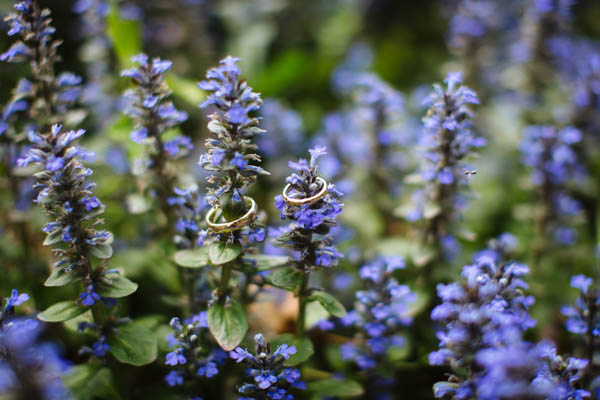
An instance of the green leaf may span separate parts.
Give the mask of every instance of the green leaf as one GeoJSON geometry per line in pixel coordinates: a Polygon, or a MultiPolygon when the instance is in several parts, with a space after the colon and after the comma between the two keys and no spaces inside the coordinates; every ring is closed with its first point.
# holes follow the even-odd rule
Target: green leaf
{"type": "Polygon", "coordinates": [[[116,54],[122,67],[126,67],[132,65],[131,57],[141,52],[141,29],[139,21],[127,20],[121,16],[117,3],[113,2],[111,6],[109,14],[107,18],[107,32],[108,36],[111,41],[116,54]]]}
{"type": "Polygon", "coordinates": [[[81,277],[73,270],[67,272],[66,268],[59,268],[54,270],[54,272],[48,277],[44,283],[44,286],[51,287],[57,287],[64,286],[77,280],[81,277]]]}
{"type": "Polygon", "coordinates": [[[206,266],[209,262],[208,253],[208,247],[202,247],[202,248],[183,250],[179,251],[174,254],[174,260],[176,264],[182,267],[191,268],[197,268],[206,266]]]}
{"type": "Polygon", "coordinates": [[[151,363],[156,359],[157,351],[157,338],[151,330],[143,326],[133,323],[118,327],[116,332],[108,337],[108,342],[111,354],[120,362],[137,366],[141,366],[151,363]]]}
{"type": "Polygon", "coordinates": [[[118,298],[125,297],[133,293],[137,290],[138,286],[137,284],[133,282],[119,274],[112,274],[106,277],[110,280],[110,284],[101,283],[97,285],[96,291],[100,296],[110,298],[118,298]]]}
{"type": "Polygon", "coordinates": [[[65,384],[70,390],[74,397],[81,400],[104,399],[121,399],[118,393],[115,389],[111,371],[107,368],[89,364],[73,366],[62,378],[65,384]]]}
{"type": "Polygon", "coordinates": [[[207,317],[210,331],[213,335],[220,346],[227,351],[232,350],[243,340],[248,329],[248,325],[245,313],[241,305],[233,299],[226,305],[220,302],[214,302],[208,310],[207,317]]]}
{"type": "Polygon", "coordinates": [[[342,318],[346,315],[346,311],[342,303],[340,302],[333,296],[328,293],[321,291],[315,291],[308,297],[307,301],[318,301],[328,312],[330,314],[336,317],[342,318]]]}
{"type": "Polygon", "coordinates": [[[98,244],[89,247],[90,253],[96,257],[102,259],[106,259],[111,257],[113,253],[112,245],[108,244],[102,244],[98,243],[98,244]]]}
{"type": "Polygon", "coordinates": [[[323,380],[315,381],[307,384],[307,390],[317,394],[321,397],[327,397],[348,398],[361,396],[365,391],[359,383],[348,379],[325,379],[323,380]]]}
{"type": "Polygon", "coordinates": [[[249,261],[253,264],[254,268],[258,271],[263,271],[272,269],[284,266],[288,263],[290,258],[287,256],[282,256],[262,254],[255,254],[244,257],[244,261],[249,261]]]}
{"type": "Polygon", "coordinates": [[[166,78],[167,83],[174,95],[184,100],[192,106],[196,106],[206,98],[206,94],[203,90],[199,89],[195,81],[183,78],[171,72],[166,78]]]}
{"type": "Polygon", "coordinates": [[[284,361],[284,366],[293,366],[301,363],[309,359],[314,353],[313,343],[307,337],[299,338],[291,334],[283,334],[269,341],[274,352],[276,348],[284,343],[296,347],[296,354],[292,355],[288,359],[284,361]]]}
{"type": "Polygon", "coordinates": [[[38,314],[38,318],[43,321],[48,322],[60,322],[67,321],[76,317],[82,314],[89,309],[87,308],[89,307],[78,304],[76,301],[68,300],[70,301],[65,301],[54,304],[44,311],[38,314]]]}
{"type": "Polygon", "coordinates": [[[43,243],[43,245],[48,246],[60,242],[62,239],[62,231],[59,229],[55,229],[55,230],[47,234],[47,235],[43,243]]]}
{"type": "Polygon", "coordinates": [[[237,242],[233,243],[215,242],[209,246],[208,251],[208,255],[210,262],[214,265],[220,265],[225,264],[236,259],[242,252],[242,248],[241,244],[237,242]]]}
{"type": "Polygon", "coordinates": [[[268,278],[272,285],[277,287],[289,289],[293,289],[299,286],[302,282],[303,278],[303,273],[291,267],[283,267],[285,268],[278,269],[272,272],[268,277],[268,278]]]}

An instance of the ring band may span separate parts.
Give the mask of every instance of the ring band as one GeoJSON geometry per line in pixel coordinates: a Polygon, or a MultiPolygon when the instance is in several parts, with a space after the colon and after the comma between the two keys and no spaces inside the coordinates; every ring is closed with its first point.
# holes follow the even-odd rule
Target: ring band
{"type": "Polygon", "coordinates": [[[287,204],[296,206],[300,206],[313,203],[319,200],[324,197],[327,193],[328,189],[328,184],[322,177],[317,177],[316,180],[321,183],[321,187],[320,191],[316,194],[310,197],[298,199],[290,198],[287,194],[292,185],[288,183],[285,187],[282,194],[284,200],[287,204]]]}
{"type": "Polygon", "coordinates": [[[231,232],[239,229],[247,225],[255,219],[257,214],[257,207],[256,203],[253,198],[249,197],[244,197],[246,204],[250,203],[250,207],[248,211],[241,217],[233,221],[224,223],[215,223],[212,221],[216,211],[221,207],[217,206],[213,206],[206,215],[205,219],[207,224],[212,231],[217,232],[231,232]]]}

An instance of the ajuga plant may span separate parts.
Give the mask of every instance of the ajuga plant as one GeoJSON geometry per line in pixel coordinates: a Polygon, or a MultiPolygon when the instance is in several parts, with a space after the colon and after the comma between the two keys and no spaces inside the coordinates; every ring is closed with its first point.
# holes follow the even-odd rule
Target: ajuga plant
{"type": "Polygon", "coordinates": [[[246,373],[251,382],[242,384],[238,388],[238,393],[242,396],[240,399],[256,400],[283,399],[289,400],[294,399],[293,389],[305,390],[307,385],[301,380],[300,370],[284,367],[283,363],[298,351],[296,347],[282,344],[271,354],[271,344],[265,342],[263,335],[259,333],[255,337],[256,346],[254,355],[239,346],[230,352],[230,357],[238,363],[243,363],[247,365],[246,373]]]}
{"type": "Polygon", "coordinates": [[[332,305],[328,311],[333,315],[340,317],[345,314],[344,308],[329,293],[309,287],[310,272],[318,268],[329,268],[337,264],[338,259],[342,257],[333,244],[333,238],[329,234],[332,227],[336,226],[336,219],[342,211],[343,206],[337,199],[342,195],[336,188],[318,175],[317,159],[326,153],[326,148],[318,146],[308,151],[311,153],[310,162],[300,158],[298,162],[289,162],[289,167],[296,171],[286,179],[287,184],[282,194],[275,197],[275,206],[279,210],[281,218],[291,221],[284,232],[276,238],[274,244],[280,247],[287,248],[299,253],[299,257],[291,259],[289,268],[281,269],[273,272],[270,277],[271,282],[276,286],[295,289],[299,307],[297,323],[297,335],[304,336],[305,322],[307,302],[316,301],[332,305]]]}
{"type": "Polygon", "coordinates": [[[34,124],[40,129],[49,129],[52,124],[63,122],[69,114],[67,112],[73,103],[79,98],[81,78],[69,72],[62,73],[57,76],[54,69],[56,63],[61,60],[56,50],[62,42],[53,38],[55,28],[51,25],[50,10],[41,8],[34,0],[28,0],[17,3],[14,7],[16,12],[10,14],[5,18],[10,26],[8,35],[20,38],[8,50],[0,56],[0,60],[11,62],[21,62],[29,64],[31,69],[31,79],[22,79],[15,90],[11,103],[19,108],[27,106],[28,115],[34,124]]]}
{"type": "Polygon", "coordinates": [[[72,398],[63,384],[61,378],[67,368],[67,363],[60,356],[56,347],[48,343],[44,343],[39,340],[41,332],[41,325],[36,319],[15,316],[15,307],[28,300],[29,296],[25,293],[19,294],[17,290],[12,290],[10,297],[6,298],[4,307],[0,311],[0,397],[10,399],[27,399],[54,400],[72,398]]]}
{"type": "Polygon", "coordinates": [[[580,203],[569,195],[569,187],[576,181],[581,179],[585,174],[585,170],[579,161],[574,147],[581,139],[581,132],[573,127],[569,127],[559,130],[552,126],[530,126],[525,129],[521,149],[524,164],[532,169],[531,182],[537,188],[539,208],[535,216],[536,220],[537,247],[534,251],[534,258],[539,258],[544,251],[548,250],[548,245],[546,238],[551,237],[555,242],[566,245],[572,245],[576,239],[576,231],[571,227],[573,218],[582,213],[582,207],[580,203]]]}
{"type": "Polygon", "coordinates": [[[381,257],[361,267],[359,273],[360,277],[367,283],[369,289],[356,292],[356,299],[355,308],[340,320],[344,326],[358,327],[357,342],[346,342],[340,349],[343,359],[354,361],[362,370],[375,369],[386,356],[391,348],[402,348],[406,343],[401,331],[412,323],[410,307],[416,300],[416,296],[407,285],[400,285],[392,275],[394,271],[405,267],[404,260],[400,257],[381,257]],[[364,343],[364,345],[357,345],[357,343],[364,343]]]}
{"type": "Polygon", "coordinates": [[[424,151],[422,158],[421,176],[425,183],[425,187],[412,193],[417,206],[406,215],[409,220],[424,220],[424,237],[426,242],[434,247],[438,255],[444,255],[446,259],[453,258],[457,250],[458,243],[456,237],[458,230],[456,224],[462,215],[461,210],[465,208],[467,200],[465,190],[474,171],[463,162],[465,158],[484,145],[485,140],[475,135],[471,129],[473,116],[468,106],[479,103],[477,96],[470,88],[461,85],[461,73],[450,73],[445,80],[445,86],[435,84],[433,92],[426,98],[425,103],[430,106],[423,120],[424,126],[419,145],[424,151]]]}
{"type": "MultiPolygon", "coordinates": [[[[261,159],[257,153],[258,147],[252,142],[256,135],[264,132],[258,127],[259,119],[251,116],[253,112],[257,111],[262,103],[261,97],[240,76],[241,71],[237,64],[240,59],[229,56],[220,61],[220,66],[208,70],[206,80],[199,83],[199,87],[210,94],[200,107],[213,106],[216,110],[210,117],[208,128],[215,136],[206,140],[207,152],[200,157],[199,165],[213,174],[206,179],[210,185],[207,198],[212,207],[206,215],[209,237],[202,251],[206,250],[208,259],[200,257],[205,264],[209,262],[221,270],[220,278],[213,293],[213,300],[208,310],[208,323],[211,331],[220,345],[227,350],[231,350],[241,342],[248,328],[244,310],[240,304],[232,298],[231,282],[233,270],[247,270],[253,267],[242,259],[251,243],[264,241],[266,231],[257,221],[257,205],[254,199],[245,195],[246,189],[257,181],[257,175],[268,175],[267,171],[256,165],[261,159]],[[234,324],[229,323],[231,319],[235,320],[234,324]]],[[[250,274],[246,274],[241,297],[246,298],[250,274]]]]}
{"type": "Polygon", "coordinates": [[[359,275],[366,284],[368,289],[355,292],[356,301],[354,309],[341,319],[342,326],[357,328],[357,332],[353,340],[347,342],[340,347],[342,359],[354,362],[361,370],[370,372],[373,376],[374,381],[369,382],[367,390],[372,394],[386,392],[376,375],[388,376],[393,369],[391,358],[394,353],[398,354],[407,344],[403,332],[412,322],[411,306],[416,302],[416,296],[407,285],[401,285],[392,275],[394,271],[405,267],[404,260],[400,257],[380,257],[360,268],[359,275]]]}
{"type": "Polygon", "coordinates": [[[174,332],[167,337],[167,341],[170,351],[166,356],[165,364],[171,365],[174,369],[165,376],[165,380],[169,386],[177,386],[184,385],[186,381],[189,383],[188,388],[195,397],[203,386],[197,379],[210,379],[219,373],[219,367],[227,358],[227,353],[215,345],[208,331],[207,313],[204,311],[192,317],[184,319],[182,323],[178,318],[174,318],[170,321],[170,325],[174,332]]]}
{"type": "Polygon", "coordinates": [[[104,206],[94,194],[95,184],[87,179],[93,172],[81,163],[90,153],[72,142],[84,134],[85,130],[67,131],[59,125],[53,125],[48,133],[29,132],[29,139],[34,144],[25,157],[19,160],[19,166],[34,164],[39,170],[34,174],[38,193],[35,202],[44,208],[47,215],[53,219],[42,228],[47,235],[44,245],[53,246],[53,253],[57,259],[53,264],[54,270],[44,284],[50,288],[80,282],[83,289],[77,300],[68,300],[55,304],[38,315],[40,319],[50,322],[68,321],[90,310],[94,321],[81,325],[82,329],[89,329],[99,337],[95,345],[99,350],[90,352],[98,356],[104,356],[108,348],[119,361],[141,364],[151,362],[155,357],[154,350],[156,340],[151,332],[145,328],[127,323],[128,319],[119,318],[115,299],[131,295],[138,285],[121,276],[118,269],[110,269],[108,263],[113,251],[111,245],[114,238],[110,232],[97,228],[104,221],[99,217],[104,211],[104,206]],[[121,329],[129,335],[138,333],[143,344],[135,355],[124,350],[122,340],[116,341],[121,329]]]}
{"type": "Polygon", "coordinates": [[[433,365],[444,365],[450,367],[453,373],[446,382],[437,383],[434,388],[436,397],[442,398],[450,393],[457,398],[477,398],[479,380],[484,369],[477,361],[478,354],[485,350],[512,343],[517,332],[532,327],[535,323],[528,314],[528,309],[533,302],[533,297],[525,295],[523,291],[528,286],[522,279],[528,272],[528,267],[517,263],[508,263],[500,257],[494,257],[489,254],[498,254],[492,248],[485,252],[479,254],[473,265],[464,266],[462,274],[466,281],[447,284],[438,284],[437,291],[442,303],[435,307],[431,314],[431,319],[441,324],[443,329],[437,333],[440,349],[429,354],[429,362],[433,365]]]}
{"type": "Polygon", "coordinates": [[[174,209],[177,220],[175,224],[175,228],[176,232],[175,241],[178,248],[187,249],[197,247],[202,247],[204,244],[204,240],[208,235],[206,228],[206,223],[203,218],[208,206],[205,197],[200,194],[200,189],[198,185],[194,184],[183,189],[177,188],[174,189],[174,196],[168,198],[168,202],[174,209]]]}
{"type": "Polygon", "coordinates": [[[579,290],[580,293],[574,305],[564,306],[561,311],[567,318],[566,323],[566,327],[569,332],[579,336],[583,350],[581,353],[587,361],[583,380],[585,385],[592,385],[596,386],[596,390],[600,390],[600,381],[592,382],[593,378],[598,376],[600,368],[598,364],[597,356],[600,349],[600,291],[592,278],[582,275],[574,275],[571,280],[571,286],[579,290]]]}
{"type": "Polygon", "coordinates": [[[165,81],[165,73],[171,68],[172,62],[155,58],[150,60],[146,54],[140,54],[132,58],[133,63],[138,63],[137,67],[124,70],[120,75],[131,78],[135,88],[126,91],[124,96],[129,103],[124,112],[135,121],[135,128],[130,137],[134,142],[146,144],[148,149],[143,165],[141,184],[149,190],[156,198],[163,213],[167,218],[167,224],[171,230],[175,223],[174,211],[169,203],[169,197],[173,195],[176,175],[172,161],[188,153],[193,147],[190,137],[179,135],[168,140],[165,136],[166,132],[187,120],[187,114],[176,109],[172,103],[167,100],[170,95],[170,91],[165,81]]]}

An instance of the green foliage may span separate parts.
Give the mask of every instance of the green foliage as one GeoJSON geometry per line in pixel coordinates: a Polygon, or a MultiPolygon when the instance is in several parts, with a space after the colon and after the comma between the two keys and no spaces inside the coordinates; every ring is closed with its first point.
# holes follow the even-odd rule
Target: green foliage
{"type": "Polygon", "coordinates": [[[182,267],[189,268],[200,268],[208,265],[209,261],[208,248],[206,247],[200,247],[202,248],[181,250],[175,253],[173,257],[176,264],[182,267]]]}
{"type": "Polygon", "coordinates": [[[121,398],[115,389],[114,381],[111,372],[108,368],[92,364],[75,365],[62,379],[75,398],[82,400],[105,399],[113,399],[117,400],[121,398]]]}
{"type": "Polygon", "coordinates": [[[157,339],[154,333],[149,329],[139,324],[134,323],[130,323],[119,327],[116,332],[108,337],[107,341],[110,347],[110,353],[120,362],[137,366],[145,365],[155,361],[157,354],[157,339]]]}
{"type": "Polygon", "coordinates": [[[325,379],[307,383],[307,390],[319,396],[319,398],[327,397],[346,398],[351,398],[361,396],[364,392],[362,386],[357,382],[347,379],[325,379]]]}
{"type": "Polygon", "coordinates": [[[230,300],[226,304],[216,301],[210,306],[207,313],[209,328],[214,337],[220,346],[227,351],[232,350],[239,345],[244,338],[248,328],[248,324],[245,313],[241,305],[236,300],[230,300]]]}
{"type": "Polygon", "coordinates": [[[270,283],[274,286],[281,288],[288,289],[293,289],[299,286],[302,282],[303,278],[303,273],[291,267],[285,267],[276,270],[271,273],[268,278],[270,283]]]}
{"type": "Polygon", "coordinates": [[[49,307],[49,308],[38,314],[38,318],[43,321],[48,322],[60,322],[67,321],[76,317],[82,314],[90,308],[79,304],[75,301],[70,300],[68,301],[63,301],[55,304],[49,307]]]}
{"type": "Polygon", "coordinates": [[[46,280],[44,283],[44,286],[51,287],[58,287],[67,285],[81,278],[75,273],[71,271],[66,270],[66,268],[57,268],[46,280]]]}
{"type": "Polygon", "coordinates": [[[242,247],[238,242],[230,243],[218,242],[214,242],[209,246],[208,251],[208,256],[211,264],[216,265],[221,265],[225,264],[234,260],[242,253],[242,247]]]}
{"type": "Polygon", "coordinates": [[[340,318],[346,316],[346,311],[342,303],[333,296],[326,292],[322,291],[313,291],[307,299],[308,302],[317,301],[323,306],[328,313],[336,317],[340,318]]]}
{"type": "Polygon", "coordinates": [[[289,257],[285,256],[281,256],[264,254],[254,254],[243,257],[243,261],[251,263],[251,269],[258,271],[264,271],[284,266],[289,262],[289,257]]]}
{"type": "Polygon", "coordinates": [[[107,279],[109,279],[110,283],[104,283],[97,285],[96,291],[100,296],[108,298],[119,298],[127,296],[133,293],[137,290],[138,286],[137,284],[124,277],[119,274],[114,274],[110,275],[107,275],[107,279]]]}
{"type": "Polygon", "coordinates": [[[139,21],[127,20],[122,16],[116,1],[111,1],[111,5],[107,20],[107,34],[110,39],[120,64],[123,68],[131,65],[131,57],[140,53],[142,48],[141,41],[141,27],[139,21]]]}

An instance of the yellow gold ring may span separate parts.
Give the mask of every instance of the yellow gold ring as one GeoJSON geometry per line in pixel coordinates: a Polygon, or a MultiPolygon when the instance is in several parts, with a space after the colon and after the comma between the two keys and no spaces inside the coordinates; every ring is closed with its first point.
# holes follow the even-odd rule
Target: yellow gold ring
{"type": "Polygon", "coordinates": [[[250,224],[256,217],[257,213],[257,206],[255,201],[250,197],[244,197],[245,202],[249,206],[249,210],[241,217],[233,221],[224,223],[216,223],[213,221],[216,213],[220,208],[219,206],[213,206],[206,215],[205,219],[207,224],[212,231],[221,233],[222,232],[232,232],[250,224]]]}
{"type": "Polygon", "coordinates": [[[321,183],[321,188],[319,192],[311,197],[303,198],[298,199],[289,197],[288,193],[292,185],[288,183],[285,187],[282,194],[284,200],[287,204],[296,206],[300,206],[313,203],[319,200],[325,196],[328,190],[328,184],[322,177],[317,177],[317,182],[321,183]]]}

